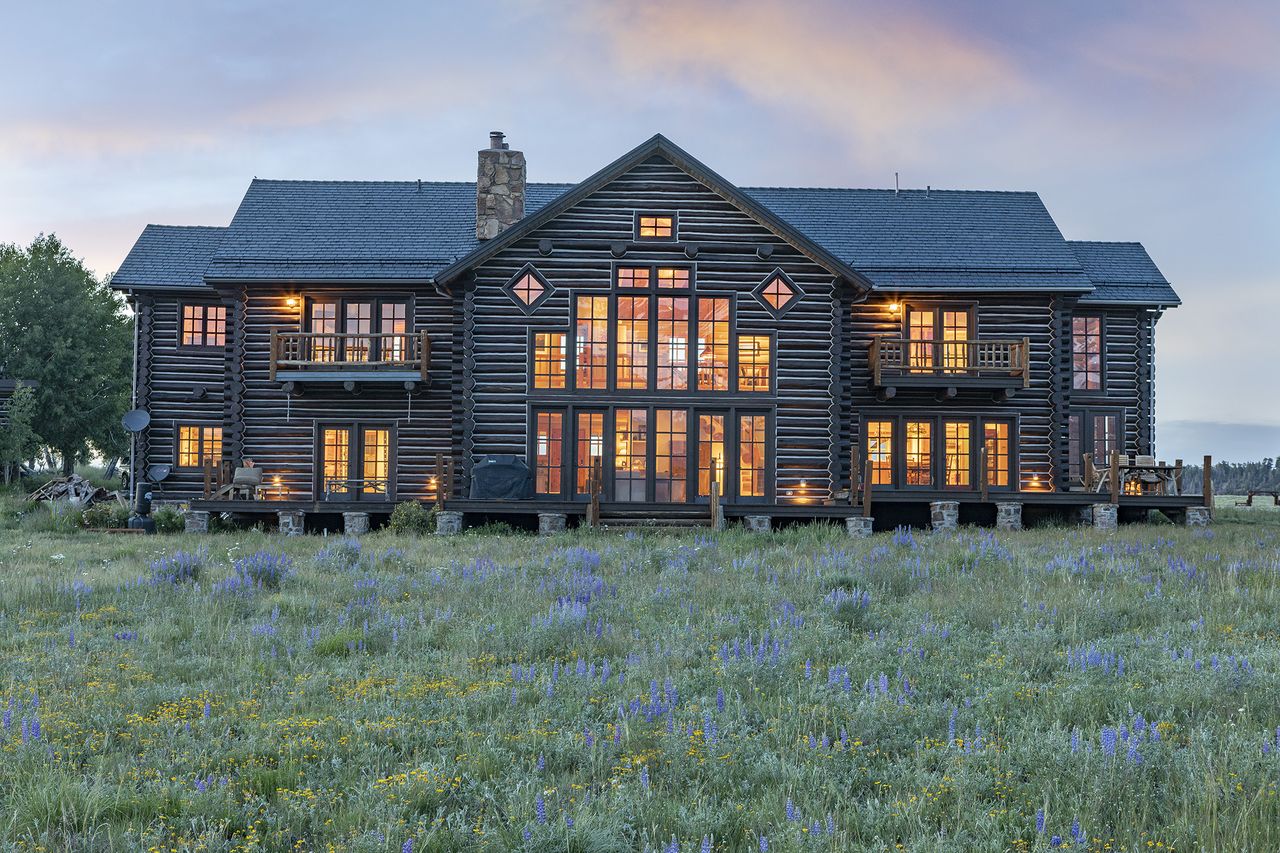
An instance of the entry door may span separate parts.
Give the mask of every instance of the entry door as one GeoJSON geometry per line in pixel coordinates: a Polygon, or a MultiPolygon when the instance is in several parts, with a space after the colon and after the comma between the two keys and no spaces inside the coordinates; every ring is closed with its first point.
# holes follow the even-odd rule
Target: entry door
{"type": "Polygon", "coordinates": [[[393,495],[392,458],[392,433],[389,427],[374,425],[345,424],[321,426],[319,439],[320,475],[317,492],[321,500],[389,500],[393,495]]]}

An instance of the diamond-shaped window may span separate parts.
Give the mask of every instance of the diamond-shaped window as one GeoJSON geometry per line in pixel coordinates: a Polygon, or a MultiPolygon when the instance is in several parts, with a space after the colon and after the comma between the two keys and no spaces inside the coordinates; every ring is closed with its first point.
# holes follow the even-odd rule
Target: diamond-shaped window
{"type": "Polygon", "coordinates": [[[530,313],[534,310],[551,294],[554,289],[530,264],[524,268],[505,285],[504,289],[525,313],[530,313]]]}
{"type": "Polygon", "coordinates": [[[533,305],[543,293],[545,289],[533,274],[529,273],[521,277],[513,288],[513,292],[519,300],[527,305],[533,305]]]}
{"type": "Polygon", "coordinates": [[[779,317],[790,309],[803,294],[803,291],[780,270],[776,270],[755,289],[755,295],[775,317],[779,317]]]}

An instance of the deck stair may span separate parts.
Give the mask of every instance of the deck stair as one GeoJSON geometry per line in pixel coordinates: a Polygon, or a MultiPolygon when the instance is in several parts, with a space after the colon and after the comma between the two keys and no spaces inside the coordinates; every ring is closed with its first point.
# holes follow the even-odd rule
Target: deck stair
{"type": "Polygon", "coordinates": [[[633,509],[607,505],[601,507],[600,520],[601,527],[609,529],[630,529],[652,531],[681,530],[709,527],[711,522],[709,507],[696,505],[690,506],[664,506],[659,512],[652,509],[633,509]]]}

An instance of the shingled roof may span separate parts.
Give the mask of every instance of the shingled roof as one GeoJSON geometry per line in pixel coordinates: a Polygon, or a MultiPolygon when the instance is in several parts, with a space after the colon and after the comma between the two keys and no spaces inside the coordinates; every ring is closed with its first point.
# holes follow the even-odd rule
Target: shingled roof
{"type": "Polygon", "coordinates": [[[1037,193],[1032,192],[848,189],[842,188],[744,188],[745,192],[872,281],[879,290],[1023,290],[1088,291],[1090,283],[1037,193]]]}
{"type": "MultiPolygon", "coordinates": [[[[250,185],[207,272],[208,279],[246,281],[279,279],[384,280],[425,281],[475,248],[476,186],[468,182],[279,181],[255,179],[250,185]]],[[[525,210],[529,216],[574,185],[529,183],[526,187],[525,210]]]]}
{"type": "Polygon", "coordinates": [[[764,187],[737,188],[658,134],[580,184],[531,183],[526,186],[525,221],[498,238],[482,244],[475,237],[475,184],[471,182],[253,180],[228,228],[147,227],[112,282],[119,287],[199,286],[203,281],[432,281],[455,275],[574,200],[616,169],[656,152],[696,174],[847,279],[885,291],[957,291],[1074,292],[1095,303],[1178,304],[1178,298],[1139,243],[1067,242],[1035,192],[764,187]]]}
{"type": "Polygon", "coordinates": [[[205,272],[214,253],[227,228],[216,226],[172,226],[148,224],[112,279],[112,287],[133,289],[183,287],[203,287],[205,272]]]}
{"type": "Polygon", "coordinates": [[[1081,303],[1098,304],[1152,304],[1174,306],[1181,304],[1181,300],[1140,243],[1128,242],[1068,241],[1068,245],[1075,254],[1095,287],[1094,291],[1081,299],[1081,303]]]}

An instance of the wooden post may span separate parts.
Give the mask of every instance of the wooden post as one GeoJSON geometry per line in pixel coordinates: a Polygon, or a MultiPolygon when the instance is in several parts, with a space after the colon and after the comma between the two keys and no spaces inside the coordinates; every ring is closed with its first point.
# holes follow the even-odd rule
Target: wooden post
{"type": "Polygon", "coordinates": [[[872,464],[869,459],[865,465],[863,478],[862,501],[862,513],[863,517],[871,517],[872,499],[872,464]]]}
{"type": "Polygon", "coordinates": [[[857,505],[859,485],[859,465],[860,449],[858,444],[851,445],[850,462],[850,475],[849,504],[852,506],[857,505]]]}
{"type": "Polygon", "coordinates": [[[1029,337],[1022,338],[1022,368],[1023,388],[1029,388],[1031,383],[1030,360],[1030,342],[1029,337]]]}
{"type": "Polygon", "coordinates": [[[443,460],[441,454],[436,454],[434,458],[434,475],[436,486],[435,504],[437,509],[442,510],[444,507],[444,488],[445,490],[443,460]]]}
{"type": "Polygon", "coordinates": [[[1212,515],[1213,504],[1212,465],[1212,455],[1205,455],[1203,461],[1203,486],[1204,506],[1210,509],[1212,515]]]}
{"type": "Polygon", "coordinates": [[[881,384],[881,340],[880,336],[874,336],[871,340],[869,358],[871,366],[873,372],[874,384],[878,388],[881,384]]]}
{"type": "Polygon", "coordinates": [[[428,380],[428,376],[430,364],[430,341],[426,330],[420,331],[420,378],[424,383],[428,380]]]}
{"type": "Polygon", "coordinates": [[[988,499],[988,485],[986,448],[985,441],[979,451],[979,470],[978,475],[980,479],[980,500],[985,503],[988,499]]]}
{"type": "Polygon", "coordinates": [[[602,489],[602,470],[601,460],[597,458],[592,460],[590,469],[588,517],[587,519],[588,525],[594,528],[600,525],[600,501],[602,489]]]}
{"type": "Polygon", "coordinates": [[[444,494],[446,499],[453,499],[453,490],[455,479],[454,457],[450,455],[445,459],[446,467],[446,474],[444,494]]]}
{"type": "Polygon", "coordinates": [[[207,499],[211,497],[213,482],[213,463],[211,458],[204,459],[203,472],[204,477],[203,496],[207,499]]]}
{"type": "Polygon", "coordinates": [[[1119,454],[1118,450],[1113,450],[1111,454],[1110,469],[1110,502],[1113,504],[1119,504],[1120,487],[1119,454]]]}
{"type": "Polygon", "coordinates": [[[1174,495],[1182,495],[1183,485],[1184,464],[1182,459],[1175,459],[1174,468],[1174,495]]]}
{"type": "Polygon", "coordinates": [[[711,524],[712,530],[717,530],[721,529],[722,510],[720,502],[720,485],[718,481],[713,479],[710,483],[710,504],[711,524]]]}
{"type": "Polygon", "coordinates": [[[276,381],[277,365],[279,354],[279,333],[277,327],[271,327],[270,333],[269,381],[276,381]]]}

